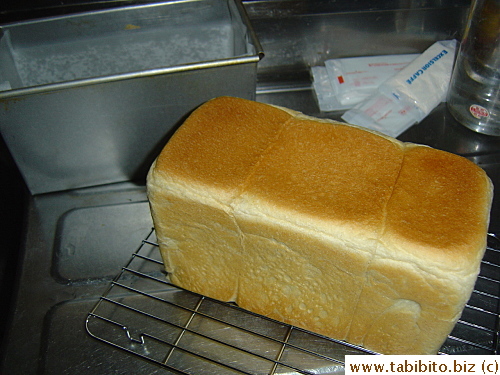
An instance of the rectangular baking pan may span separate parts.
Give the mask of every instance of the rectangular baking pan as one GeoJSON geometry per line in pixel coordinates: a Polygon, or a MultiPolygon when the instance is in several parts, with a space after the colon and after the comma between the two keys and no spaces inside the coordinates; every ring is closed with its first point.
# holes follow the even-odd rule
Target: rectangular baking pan
{"type": "Polygon", "coordinates": [[[244,8],[238,0],[166,1],[165,2],[116,8],[4,25],[0,29],[0,128],[2,135],[32,194],[52,192],[142,178],[153,159],[179,121],[199,104],[216,96],[230,95],[251,99],[255,98],[257,64],[264,54],[248,20],[244,8]]]}

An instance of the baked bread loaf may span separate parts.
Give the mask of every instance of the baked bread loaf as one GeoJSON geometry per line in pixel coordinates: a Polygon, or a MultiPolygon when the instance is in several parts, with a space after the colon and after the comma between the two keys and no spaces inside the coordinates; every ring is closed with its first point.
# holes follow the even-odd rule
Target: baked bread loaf
{"type": "Polygon", "coordinates": [[[147,190],[160,250],[171,281],[181,287],[222,301],[234,301],[241,307],[293,325],[386,354],[435,354],[456,323],[473,289],[485,248],[493,186],[483,170],[465,158],[425,146],[407,143],[344,123],[312,118],[291,110],[231,97],[220,97],[206,103],[193,112],[173,136],[151,167],[147,182],[147,190]]]}

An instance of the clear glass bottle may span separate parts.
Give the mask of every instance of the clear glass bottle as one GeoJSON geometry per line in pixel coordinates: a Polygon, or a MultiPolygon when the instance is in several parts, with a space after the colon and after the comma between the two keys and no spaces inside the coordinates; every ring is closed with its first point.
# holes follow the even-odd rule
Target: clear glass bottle
{"type": "Polygon", "coordinates": [[[450,84],[447,101],[450,112],[460,123],[477,132],[496,136],[500,136],[500,0],[472,0],[469,16],[460,49],[458,54],[450,84]]]}

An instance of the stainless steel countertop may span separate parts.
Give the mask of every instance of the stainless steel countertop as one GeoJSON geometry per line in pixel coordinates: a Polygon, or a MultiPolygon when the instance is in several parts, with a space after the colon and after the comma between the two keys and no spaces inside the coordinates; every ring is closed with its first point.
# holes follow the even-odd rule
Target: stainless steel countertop
{"type": "MultiPolygon", "coordinates": [[[[19,292],[6,352],[5,373],[14,374],[42,373],[53,374],[76,373],[121,373],[122,369],[127,369],[126,373],[164,373],[162,369],[143,361],[132,358],[127,354],[95,341],[86,334],[83,324],[86,316],[113,277],[125,263],[152,225],[147,204],[144,185],[132,183],[122,183],[68,192],[30,197],[27,213],[27,224],[21,273],[19,279],[19,292]]],[[[445,107],[436,109],[429,119],[404,134],[400,138],[429,137],[429,131],[450,133],[452,128],[459,134],[463,128],[451,121],[445,107]]],[[[451,147],[459,147],[463,154],[473,159],[484,160],[483,166],[499,184],[499,163],[494,154],[484,154],[478,152],[474,141],[475,135],[467,133],[469,142],[457,142],[452,139],[436,143],[451,147]]],[[[285,93],[261,93],[257,98],[268,103],[283,104],[285,93]]],[[[309,89],[286,94],[293,96],[295,101],[302,104],[314,102],[309,89]]],[[[492,214],[492,228],[498,228],[497,203],[492,214]]]]}
{"type": "MultiPolygon", "coordinates": [[[[152,225],[145,193],[144,180],[95,187],[65,192],[26,197],[24,237],[20,252],[20,264],[16,279],[15,303],[3,353],[4,359],[0,372],[7,374],[77,374],[168,373],[156,366],[144,361],[133,359],[126,353],[113,349],[89,337],[84,328],[85,317],[115,275],[125,263],[152,225]]],[[[317,108],[307,67],[336,56],[414,52],[423,50],[435,40],[458,36],[467,6],[466,2],[441,1],[428,3],[410,2],[411,6],[402,6],[403,2],[387,2],[379,9],[365,2],[363,9],[337,6],[333,2],[283,1],[253,1],[245,4],[266,55],[259,68],[258,101],[285,106],[313,116],[340,119],[341,113],[323,113],[317,108]]],[[[465,156],[483,167],[496,185],[500,187],[500,139],[477,134],[458,124],[442,104],[420,123],[407,130],[399,139],[428,145],[465,156]]],[[[500,233],[499,200],[496,196],[492,211],[490,232],[500,233]]]]}

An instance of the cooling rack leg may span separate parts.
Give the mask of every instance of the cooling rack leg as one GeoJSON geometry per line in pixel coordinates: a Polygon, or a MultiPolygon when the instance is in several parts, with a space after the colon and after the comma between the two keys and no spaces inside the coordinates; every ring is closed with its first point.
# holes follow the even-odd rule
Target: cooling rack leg
{"type": "Polygon", "coordinates": [[[192,313],[179,335],[176,339],[171,348],[165,357],[163,364],[167,365],[175,349],[178,345],[185,333],[187,329],[196,315],[198,310],[205,298],[204,296],[201,296],[194,309],[192,313]]]}

